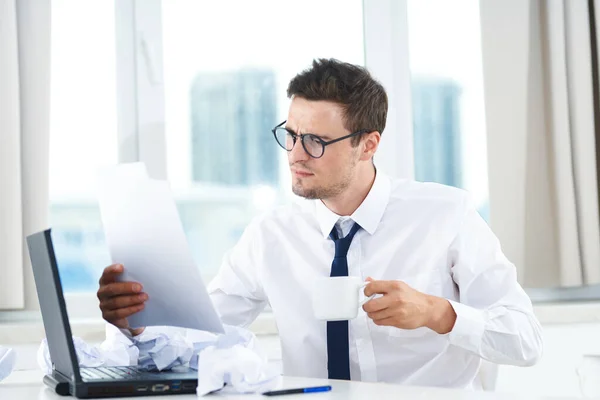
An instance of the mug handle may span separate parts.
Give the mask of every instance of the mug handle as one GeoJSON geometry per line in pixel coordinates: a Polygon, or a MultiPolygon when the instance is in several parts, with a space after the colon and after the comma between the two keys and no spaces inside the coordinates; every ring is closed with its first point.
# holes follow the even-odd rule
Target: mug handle
{"type": "Polygon", "coordinates": [[[370,282],[364,282],[359,288],[359,297],[361,294],[366,297],[364,300],[359,302],[359,308],[361,307],[376,296],[376,294],[370,295],[372,296],[367,297],[364,294],[364,289],[368,284],[370,282]]]}

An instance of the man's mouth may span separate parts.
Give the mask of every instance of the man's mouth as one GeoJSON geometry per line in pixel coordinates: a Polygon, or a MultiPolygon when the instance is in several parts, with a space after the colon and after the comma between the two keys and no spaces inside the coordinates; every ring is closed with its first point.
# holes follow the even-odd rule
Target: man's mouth
{"type": "Polygon", "coordinates": [[[291,168],[291,171],[293,175],[300,177],[306,177],[314,175],[314,174],[308,171],[296,168],[291,168]]]}

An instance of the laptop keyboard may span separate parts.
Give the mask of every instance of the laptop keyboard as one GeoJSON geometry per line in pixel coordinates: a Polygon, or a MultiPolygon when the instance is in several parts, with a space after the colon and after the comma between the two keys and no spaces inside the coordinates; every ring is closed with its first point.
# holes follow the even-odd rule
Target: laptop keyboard
{"type": "Polygon", "coordinates": [[[142,375],[141,371],[136,367],[98,367],[96,368],[81,368],[80,372],[83,380],[114,380],[135,379],[142,375]]]}

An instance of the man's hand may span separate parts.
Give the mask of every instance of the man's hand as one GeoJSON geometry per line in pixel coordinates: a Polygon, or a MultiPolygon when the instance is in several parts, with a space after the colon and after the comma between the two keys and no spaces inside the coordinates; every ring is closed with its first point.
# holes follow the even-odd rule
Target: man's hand
{"type": "Polygon", "coordinates": [[[362,308],[376,325],[387,326],[392,326],[403,329],[414,329],[425,326],[443,335],[451,331],[456,320],[456,314],[449,302],[445,299],[425,294],[414,289],[402,281],[375,281],[368,277],[369,282],[364,291],[366,297],[375,294],[381,294],[384,296],[368,301],[362,308]]]}
{"type": "Polygon", "coordinates": [[[123,265],[115,264],[105,268],[99,282],[99,289],[97,293],[103,318],[108,322],[119,328],[129,329],[132,335],[140,335],[144,330],[144,328],[130,329],[126,318],[140,311],[144,308],[144,302],[148,299],[148,295],[142,292],[142,285],[136,282],[117,282],[117,276],[123,273],[124,269],[123,265]]]}

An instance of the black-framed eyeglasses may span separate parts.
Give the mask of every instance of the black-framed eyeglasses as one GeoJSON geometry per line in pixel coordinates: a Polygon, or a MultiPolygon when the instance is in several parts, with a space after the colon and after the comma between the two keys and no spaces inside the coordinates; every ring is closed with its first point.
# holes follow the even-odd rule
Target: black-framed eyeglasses
{"type": "Polygon", "coordinates": [[[289,152],[293,149],[299,136],[304,149],[308,155],[314,158],[319,158],[323,156],[326,146],[343,140],[369,132],[371,131],[367,129],[363,129],[342,137],[330,141],[326,141],[314,134],[298,134],[282,126],[288,121],[286,120],[281,123],[271,130],[277,143],[285,150],[289,152]]]}

